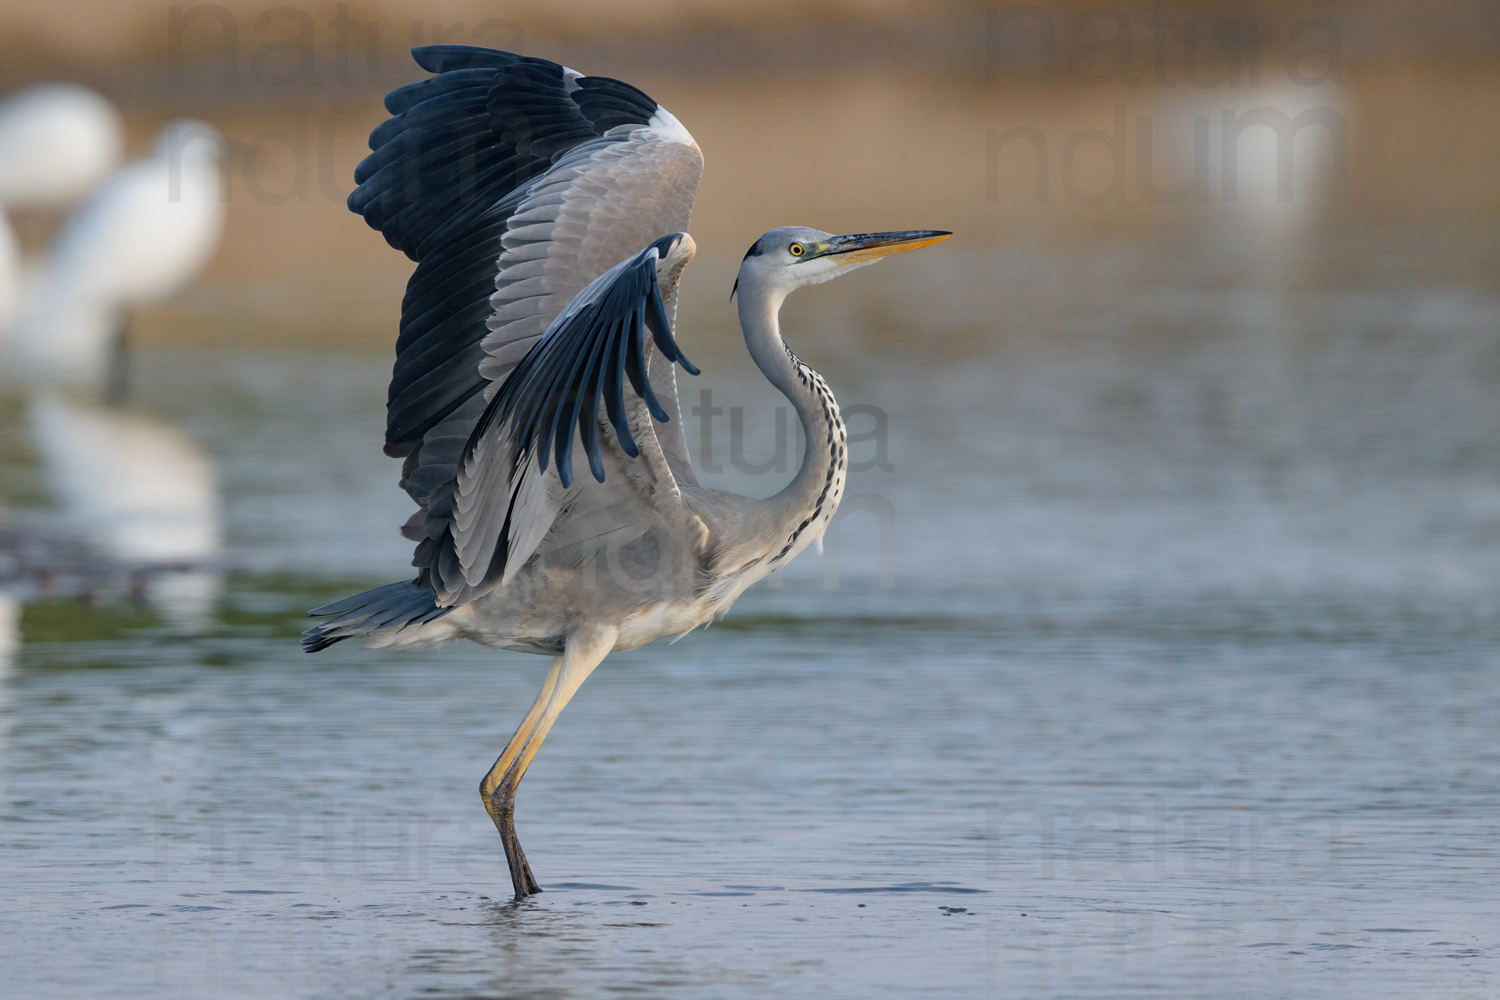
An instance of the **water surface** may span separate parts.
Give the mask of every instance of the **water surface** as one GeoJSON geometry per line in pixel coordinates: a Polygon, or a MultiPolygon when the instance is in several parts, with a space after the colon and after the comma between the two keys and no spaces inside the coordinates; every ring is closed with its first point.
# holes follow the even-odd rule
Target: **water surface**
{"type": "MultiPolygon", "coordinates": [[[[188,432],[215,460],[224,507],[224,575],[209,620],[194,625],[110,591],[89,606],[26,584],[18,648],[0,682],[0,957],[17,996],[827,996],[1492,997],[1497,985],[1500,813],[1496,600],[1500,595],[1499,300],[1475,288],[1296,287],[1255,273],[1215,286],[1192,260],[1141,268],[1161,248],[1124,246],[1111,279],[1097,247],[1052,264],[991,259],[1008,302],[984,348],[914,351],[894,332],[805,308],[798,352],[826,370],[842,399],[884,409],[887,450],[868,442],[830,549],[747,594],[729,619],[687,639],[610,658],[564,713],[520,794],[518,828],[546,893],[518,905],[475,786],[540,683],[545,660],[462,645],[421,652],[364,651],[346,643],[310,658],[294,646],[306,606],[403,572],[405,499],[377,445],[386,361],[353,355],[155,352],[141,359],[144,409],[188,432]],[[1097,277],[1096,301],[1039,280],[1049,269],[1097,277]]],[[[718,482],[768,494],[786,477],[774,469],[774,404],[725,343],[697,352],[718,405],[746,407],[741,461],[773,462],[761,475],[734,468],[728,414],[710,429],[718,482]]],[[[36,453],[7,444],[8,480],[39,493],[36,453]]]]}

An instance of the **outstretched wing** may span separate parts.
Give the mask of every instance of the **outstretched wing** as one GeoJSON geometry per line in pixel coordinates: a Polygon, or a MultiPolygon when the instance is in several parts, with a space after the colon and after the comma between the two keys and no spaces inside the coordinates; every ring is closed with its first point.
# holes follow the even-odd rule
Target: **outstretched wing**
{"type": "Polygon", "coordinates": [[[644,533],[648,522],[688,520],[675,480],[663,457],[653,421],[669,421],[647,374],[649,357],[677,363],[697,375],[673,338],[664,307],[663,282],[670,288],[695,249],[687,234],[671,234],[610,269],[577,295],[514,369],[487,406],[468,443],[458,477],[451,539],[456,566],[441,566],[438,601],[458,603],[512,577],[545,540],[553,550],[593,538],[599,545],[644,533]],[[574,477],[575,451],[587,462],[590,474],[574,477]]]}
{"type": "MultiPolygon", "coordinates": [[[[456,557],[453,524],[459,466],[478,422],[498,388],[573,298],[605,271],[670,233],[686,230],[703,160],[694,139],[663,107],[630,85],[604,77],[586,77],[552,62],[474,47],[441,45],[412,50],[417,63],[435,76],[391,92],[385,104],[393,116],[371,133],[372,154],[358,167],[350,207],[418,264],[406,290],[388,403],[386,452],[404,458],[403,486],[421,507],[403,531],[419,544],[413,561],[442,596],[469,589],[456,557]]],[[[651,428],[676,480],[693,483],[670,357],[648,351],[647,374],[667,423],[651,428]]],[[[675,313],[675,287],[663,289],[663,313],[675,313]]]]}

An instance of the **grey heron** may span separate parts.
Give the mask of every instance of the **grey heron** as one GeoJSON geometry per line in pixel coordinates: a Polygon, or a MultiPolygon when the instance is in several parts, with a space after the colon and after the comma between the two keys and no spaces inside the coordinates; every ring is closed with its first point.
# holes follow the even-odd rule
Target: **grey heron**
{"type": "Polygon", "coordinates": [[[755,241],[743,259],[734,291],[747,350],[766,378],[790,400],[805,433],[806,449],[790,485],[766,500],[746,497],[700,485],[689,460],[674,367],[698,374],[672,333],[679,279],[696,248],[686,229],[704,161],[694,138],[665,108],[633,86],[538,59],[463,45],[415,48],[414,58],[431,76],[387,95],[390,118],[374,130],[348,206],[417,263],[405,295],[387,413],[386,453],[404,458],[402,485],[420,507],[403,529],[415,545],[416,578],[378,588],[312,611],[328,620],[306,631],[309,652],[359,634],[378,644],[417,644],[453,638],[554,657],[541,690],[479,788],[501,838],[517,899],[541,891],[517,840],[513,815],[517,787],[563,707],[607,654],[686,633],[726,612],[743,591],[821,538],[844,492],[848,460],[844,422],[827,382],[790,351],[779,330],[779,307],[791,291],[948,237],[929,230],[840,235],[803,227],[776,228],[755,241]]]}

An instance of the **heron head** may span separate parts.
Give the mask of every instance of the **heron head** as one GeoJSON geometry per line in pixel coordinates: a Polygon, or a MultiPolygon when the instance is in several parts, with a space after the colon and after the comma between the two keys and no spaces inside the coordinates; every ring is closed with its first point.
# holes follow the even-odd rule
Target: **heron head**
{"type": "Polygon", "coordinates": [[[806,227],[789,226],[773,229],[756,241],[743,260],[736,283],[736,289],[741,281],[763,283],[783,295],[800,286],[822,283],[872,263],[884,257],[925,247],[946,239],[951,233],[944,231],[907,231],[838,235],[806,227]]]}

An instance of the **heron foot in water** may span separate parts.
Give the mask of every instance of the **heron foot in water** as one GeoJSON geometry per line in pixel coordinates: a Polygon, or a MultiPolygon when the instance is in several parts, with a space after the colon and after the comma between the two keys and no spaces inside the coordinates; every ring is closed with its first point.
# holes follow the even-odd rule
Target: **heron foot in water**
{"type": "Polygon", "coordinates": [[[520,900],[543,891],[537,882],[529,866],[516,834],[514,822],[514,792],[506,789],[503,785],[490,794],[491,815],[501,838],[511,876],[516,899],[520,900]]]}

